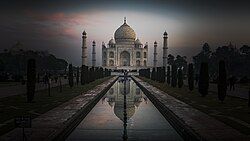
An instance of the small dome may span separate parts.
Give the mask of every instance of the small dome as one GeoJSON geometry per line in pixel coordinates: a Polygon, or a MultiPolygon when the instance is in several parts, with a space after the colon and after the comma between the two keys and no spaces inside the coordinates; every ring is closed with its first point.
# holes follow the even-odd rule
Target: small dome
{"type": "MultiPolygon", "coordinates": [[[[124,105],[123,101],[119,101],[115,103],[114,108],[114,114],[122,121],[124,121],[124,111],[123,107],[124,107],[123,103],[124,105]]],[[[126,114],[127,112],[127,119],[129,120],[135,113],[135,107],[133,103],[129,102],[127,104],[126,114]]]]}
{"type": "Polygon", "coordinates": [[[82,35],[86,35],[86,31],[84,30],[82,34],[82,35]]]}
{"type": "Polygon", "coordinates": [[[156,40],[154,43],[155,44],[157,44],[156,40]]]}
{"type": "Polygon", "coordinates": [[[138,38],[135,42],[135,44],[139,45],[143,45],[142,44],[138,38]]]}
{"type": "Polygon", "coordinates": [[[115,43],[114,39],[113,38],[109,41],[109,45],[114,45],[115,43]]]}
{"type": "Polygon", "coordinates": [[[115,39],[115,40],[117,43],[120,42],[134,42],[136,37],[135,31],[126,23],[126,20],[125,20],[123,25],[122,25],[116,30],[114,35],[115,39]]]}
{"type": "Polygon", "coordinates": [[[165,31],[163,35],[167,35],[166,36],[168,35],[166,31],[165,31]]]}

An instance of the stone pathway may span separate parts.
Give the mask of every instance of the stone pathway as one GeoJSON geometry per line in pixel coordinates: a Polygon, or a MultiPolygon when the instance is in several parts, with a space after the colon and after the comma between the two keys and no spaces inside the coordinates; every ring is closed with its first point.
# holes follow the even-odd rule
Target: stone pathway
{"type": "MultiPolygon", "coordinates": [[[[49,141],[59,137],[63,139],[65,135],[66,130],[73,128],[77,122],[79,120],[91,110],[91,107],[95,105],[95,101],[98,101],[100,97],[115,81],[118,77],[112,77],[112,78],[101,84],[97,86],[93,89],[76,97],[69,101],[51,110],[32,120],[32,128],[26,128],[25,131],[26,136],[28,141],[49,141]]],[[[0,141],[12,141],[21,140],[22,138],[22,130],[21,128],[17,128],[0,137],[0,141]]]]}
{"type": "Polygon", "coordinates": [[[132,77],[139,83],[140,87],[144,88],[154,99],[159,105],[164,105],[160,108],[166,109],[166,111],[170,111],[178,121],[183,124],[183,127],[185,127],[193,133],[198,137],[198,140],[204,140],[213,141],[218,140],[229,141],[227,140],[234,141],[239,141],[250,140],[249,136],[244,135],[236,130],[206,114],[198,110],[193,108],[189,105],[175,98],[160,90],[156,88],[136,77],[132,77]]]}

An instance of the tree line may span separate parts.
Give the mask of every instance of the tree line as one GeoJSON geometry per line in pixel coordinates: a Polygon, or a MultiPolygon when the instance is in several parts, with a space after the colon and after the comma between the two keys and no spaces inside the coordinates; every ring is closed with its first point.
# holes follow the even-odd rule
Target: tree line
{"type": "MultiPolygon", "coordinates": [[[[68,75],[67,73],[68,79],[68,83],[71,88],[74,86],[74,76],[75,76],[76,83],[75,84],[78,85],[79,85],[79,81],[81,85],[84,85],[94,81],[98,79],[106,77],[111,75],[111,70],[109,69],[104,68],[100,67],[89,67],[84,65],[83,64],[81,68],[77,67],[75,72],[73,68],[72,64],[69,64],[68,69],[68,75]]],[[[34,59],[29,59],[27,63],[27,102],[32,102],[34,98],[35,92],[35,88],[37,76],[37,67],[36,60],[34,59]]],[[[50,75],[46,75],[46,79],[48,80],[48,91],[50,97],[50,75]]],[[[62,87],[61,80],[59,77],[59,84],[60,92],[62,92],[62,87]]]]}
{"type": "Polygon", "coordinates": [[[245,83],[249,82],[250,73],[250,46],[246,45],[244,45],[238,49],[236,46],[231,43],[228,45],[219,47],[214,50],[216,51],[212,51],[210,45],[206,42],[203,46],[201,51],[196,55],[193,58],[195,72],[198,76],[202,62],[207,62],[209,66],[208,73],[209,73],[210,81],[215,83],[218,81],[219,77],[218,78],[219,74],[218,68],[219,70],[219,65],[218,65],[221,60],[224,60],[226,69],[228,72],[228,76],[234,76],[235,78],[239,78],[239,83],[245,83]]]}
{"type": "MultiPolygon", "coordinates": [[[[145,77],[154,81],[160,82],[161,83],[165,83],[165,82],[170,86],[174,88],[178,86],[178,88],[182,88],[183,86],[183,77],[184,79],[183,67],[178,68],[176,64],[174,63],[173,62],[171,66],[167,66],[167,69],[164,68],[166,67],[162,67],[152,68],[152,72],[149,68],[147,69],[143,69],[139,70],[139,76],[145,77]]],[[[225,62],[224,60],[220,60],[219,63],[217,89],[218,87],[218,99],[223,102],[226,96],[227,88],[227,73],[226,69],[225,62]]],[[[202,62],[200,66],[199,74],[198,87],[198,91],[202,97],[204,97],[208,94],[209,82],[209,74],[208,69],[209,71],[209,66],[207,62],[202,62]]],[[[194,91],[194,66],[191,62],[188,66],[187,71],[188,87],[190,91],[194,91]]]]}

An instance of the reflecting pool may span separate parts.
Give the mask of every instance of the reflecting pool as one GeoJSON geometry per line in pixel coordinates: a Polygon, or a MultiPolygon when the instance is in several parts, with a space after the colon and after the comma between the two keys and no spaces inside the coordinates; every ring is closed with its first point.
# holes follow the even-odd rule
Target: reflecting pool
{"type": "Polygon", "coordinates": [[[68,141],[82,140],[86,141],[93,140],[113,141],[114,140],[168,140],[183,140],[180,136],[175,130],[161,114],[157,109],[146,96],[131,78],[120,77],[90,112],[67,138],[68,141]]]}

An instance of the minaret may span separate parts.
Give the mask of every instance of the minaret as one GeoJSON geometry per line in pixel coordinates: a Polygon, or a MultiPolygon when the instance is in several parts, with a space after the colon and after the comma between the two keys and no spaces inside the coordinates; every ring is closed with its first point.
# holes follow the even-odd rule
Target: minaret
{"type": "Polygon", "coordinates": [[[96,55],[95,48],[96,44],[94,40],[92,43],[92,66],[95,67],[96,65],[96,55]]]}
{"type": "Polygon", "coordinates": [[[163,68],[164,66],[166,70],[167,66],[167,52],[168,46],[167,42],[168,36],[167,32],[165,31],[163,35],[164,35],[163,38],[164,39],[163,44],[163,68]]]}
{"type": "Polygon", "coordinates": [[[83,31],[82,36],[82,65],[88,66],[87,65],[87,52],[86,39],[87,38],[86,33],[87,32],[83,31]]]}
{"type": "Polygon", "coordinates": [[[157,67],[157,42],[155,40],[154,45],[154,54],[153,52],[154,58],[153,63],[153,67],[157,67]]]}

